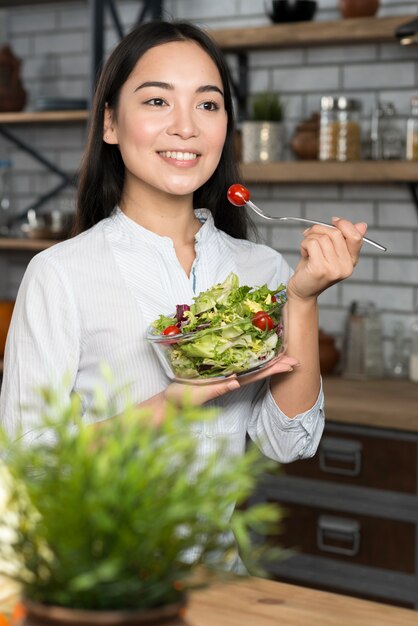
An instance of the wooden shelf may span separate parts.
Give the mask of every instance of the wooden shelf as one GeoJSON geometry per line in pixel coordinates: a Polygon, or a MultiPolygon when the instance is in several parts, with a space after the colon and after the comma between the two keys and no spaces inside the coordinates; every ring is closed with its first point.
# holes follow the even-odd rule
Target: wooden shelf
{"type": "Polygon", "coordinates": [[[0,358],[0,375],[3,371],[3,365],[4,363],[3,358],[0,358]]]}
{"type": "Polygon", "coordinates": [[[10,238],[0,238],[0,250],[13,250],[32,251],[34,252],[41,251],[58,243],[56,240],[36,239],[10,238]]]}
{"type": "Polygon", "coordinates": [[[369,183],[379,184],[384,183],[418,183],[418,166],[417,162],[401,161],[361,161],[341,163],[337,162],[303,161],[287,162],[253,163],[241,164],[241,170],[244,181],[248,183],[304,183],[317,184],[350,183],[358,184],[369,183]]]}
{"type": "Polygon", "coordinates": [[[224,51],[230,51],[285,48],[302,46],[356,44],[363,43],[373,43],[396,42],[395,29],[399,26],[418,16],[414,15],[405,15],[395,17],[343,19],[336,21],[325,22],[317,21],[288,24],[277,24],[259,27],[235,28],[211,31],[210,35],[224,51]]]}
{"type": "Polygon", "coordinates": [[[74,122],[87,121],[89,116],[89,110],[77,110],[75,111],[34,111],[10,112],[0,113],[0,124],[6,123],[9,124],[32,123],[74,122]]]}

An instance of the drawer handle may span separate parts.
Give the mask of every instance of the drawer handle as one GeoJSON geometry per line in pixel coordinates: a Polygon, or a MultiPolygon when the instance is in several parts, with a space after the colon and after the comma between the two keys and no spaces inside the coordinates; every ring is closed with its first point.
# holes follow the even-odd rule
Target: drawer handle
{"type": "Polygon", "coordinates": [[[354,556],[358,554],[360,546],[360,524],[355,520],[344,518],[340,518],[328,516],[320,516],[318,520],[317,529],[317,542],[318,548],[322,551],[341,555],[354,556]],[[346,546],[339,545],[333,542],[346,543],[346,546]]]}
{"type": "Polygon", "coordinates": [[[361,473],[362,459],[362,444],[358,441],[342,439],[334,437],[324,437],[321,442],[319,452],[319,459],[320,469],[325,473],[336,474],[350,476],[357,476],[361,473]],[[341,467],[340,463],[344,463],[344,467],[341,467]]]}

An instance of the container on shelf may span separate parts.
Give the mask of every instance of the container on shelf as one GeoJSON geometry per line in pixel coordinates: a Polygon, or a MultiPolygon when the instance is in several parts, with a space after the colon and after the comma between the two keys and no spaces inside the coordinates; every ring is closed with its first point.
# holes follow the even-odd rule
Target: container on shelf
{"type": "Polygon", "coordinates": [[[347,378],[358,379],[378,378],[383,376],[385,372],[383,350],[382,331],[380,314],[373,303],[368,301],[355,301],[351,305],[347,319],[343,355],[343,376],[347,378]]]}
{"type": "Polygon", "coordinates": [[[413,324],[411,330],[411,346],[409,362],[409,379],[414,382],[418,382],[418,319],[413,324]]]}
{"type": "Polygon", "coordinates": [[[401,158],[403,150],[403,141],[401,132],[396,123],[396,119],[397,113],[396,108],[392,102],[379,102],[375,109],[373,110],[371,118],[370,147],[370,157],[374,160],[397,160],[401,158]]]}
{"type": "Polygon", "coordinates": [[[12,162],[8,159],[0,159],[0,236],[9,236],[9,224],[11,216],[12,203],[11,180],[11,174],[12,162]]]}
{"type": "Polygon", "coordinates": [[[375,15],[379,9],[380,1],[378,0],[339,0],[339,9],[342,17],[345,18],[370,17],[375,15]]]}
{"type": "Polygon", "coordinates": [[[406,159],[410,161],[414,161],[418,160],[418,96],[413,96],[411,99],[411,107],[410,116],[407,121],[406,144],[406,159]]]}
{"type": "Polygon", "coordinates": [[[319,157],[321,161],[352,161],[360,159],[361,133],[359,118],[359,113],[361,109],[361,103],[357,100],[343,96],[338,97],[324,96],[321,99],[319,157]]]}

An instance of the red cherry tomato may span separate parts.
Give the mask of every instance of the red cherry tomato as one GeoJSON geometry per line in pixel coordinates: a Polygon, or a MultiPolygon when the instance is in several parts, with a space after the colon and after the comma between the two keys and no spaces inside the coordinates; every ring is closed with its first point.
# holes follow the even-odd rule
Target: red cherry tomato
{"type": "Polygon", "coordinates": [[[167,327],[162,331],[162,335],[167,336],[173,336],[179,334],[180,334],[180,330],[177,326],[173,325],[171,325],[167,327]]]}
{"type": "Polygon", "coordinates": [[[274,327],[274,323],[272,318],[264,311],[259,311],[253,316],[252,320],[252,324],[261,330],[265,331],[268,330],[272,330],[274,327]]]}
{"type": "Polygon", "coordinates": [[[271,297],[271,301],[273,302],[277,302],[277,298],[273,295],[271,297]]]}
{"type": "Polygon", "coordinates": [[[227,197],[230,203],[236,206],[244,206],[246,202],[250,199],[250,193],[247,188],[240,184],[234,184],[229,187],[227,193],[227,197]]]}

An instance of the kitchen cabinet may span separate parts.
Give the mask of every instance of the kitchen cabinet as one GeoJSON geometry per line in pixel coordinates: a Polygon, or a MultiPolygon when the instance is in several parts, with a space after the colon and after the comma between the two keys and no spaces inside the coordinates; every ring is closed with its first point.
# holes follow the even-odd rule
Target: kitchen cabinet
{"type": "Polygon", "coordinates": [[[261,501],[278,502],[285,512],[281,533],[268,540],[290,551],[282,560],[268,564],[271,576],[277,580],[295,582],[403,606],[418,608],[418,385],[407,381],[384,380],[372,381],[351,381],[335,378],[324,378],[326,426],[318,451],[313,458],[284,465],[264,477],[256,495],[261,501]]]}

